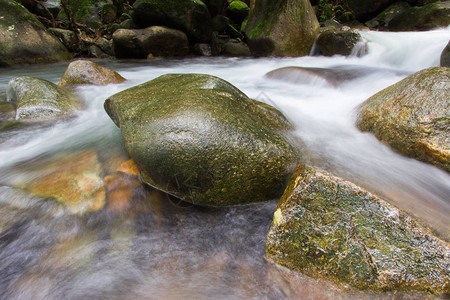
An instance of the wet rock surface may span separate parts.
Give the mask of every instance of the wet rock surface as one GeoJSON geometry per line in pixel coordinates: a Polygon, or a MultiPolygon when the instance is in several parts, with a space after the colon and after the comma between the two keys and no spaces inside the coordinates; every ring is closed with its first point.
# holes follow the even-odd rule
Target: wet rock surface
{"type": "Polygon", "coordinates": [[[385,290],[414,290],[438,293],[448,293],[450,288],[449,283],[450,251],[447,244],[433,236],[410,217],[376,196],[349,182],[308,166],[299,165],[296,169],[274,215],[274,219],[266,240],[266,256],[277,263],[315,278],[323,278],[359,289],[385,290]]]}
{"type": "Polygon", "coordinates": [[[395,149],[409,156],[435,165],[450,172],[450,128],[449,105],[450,93],[448,87],[450,83],[450,69],[443,67],[432,67],[413,74],[401,81],[381,91],[368,99],[360,106],[357,126],[363,131],[370,131],[380,140],[387,143],[395,149]]]}
{"type": "Polygon", "coordinates": [[[101,66],[91,61],[83,60],[78,60],[70,63],[67,69],[64,73],[59,83],[59,86],[71,86],[83,84],[101,85],[122,83],[127,80],[116,72],[110,69],[101,66]]]}
{"type": "Polygon", "coordinates": [[[250,7],[250,12],[247,24],[245,28],[245,33],[248,39],[248,45],[253,55],[260,56],[302,56],[308,54],[319,31],[319,24],[309,1],[310,0],[281,1],[264,0],[260,1],[252,1],[250,7]]]}
{"type": "Polygon", "coordinates": [[[292,127],[281,113],[269,105],[254,101],[229,83],[214,76],[198,74],[169,74],[109,97],[105,103],[105,109],[121,131],[128,152],[138,167],[145,182],[184,200],[201,205],[220,205],[239,204],[272,199],[281,194],[292,166],[298,159],[298,153],[283,134],[292,127]]]}
{"type": "Polygon", "coordinates": [[[46,63],[72,59],[72,56],[59,40],[50,33],[47,30],[30,12],[17,2],[6,0],[0,0],[0,66],[7,66],[20,64],[39,63],[46,63]]]}
{"type": "Polygon", "coordinates": [[[56,120],[60,118],[67,117],[82,108],[82,103],[78,98],[67,90],[43,79],[27,76],[22,76],[9,80],[7,91],[7,100],[16,104],[16,113],[15,120],[36,121],[56,120]]]}

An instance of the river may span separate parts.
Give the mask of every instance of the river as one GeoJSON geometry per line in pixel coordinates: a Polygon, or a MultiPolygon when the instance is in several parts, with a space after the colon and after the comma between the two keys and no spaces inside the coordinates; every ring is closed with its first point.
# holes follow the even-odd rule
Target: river
{"type": "MultiPolygon", "coordinates": [[[[39,201],[8,186],[19,186],[41,175],[37,170],[42,163],[62,154],[93,149],[99,153],[119,153],[124,151],[120,133],[103,109],[103,102],[110,95],[168,73],[201,73],[214,75],[227,80],[252,98],[271,104],[283,112],[296,127],[295,134],[304,144],[302,162],[319,167],[354,182],[414,215],[446,241],[450,240],[450,175],[433,166],[402,156],[380,142],[371,133],[361,133],[355,126],[356,108],[366,99],[380,90],[421,69],[439,65],[439,55],[450,38],[450,28],[427,32],[390,33],[386,32],[360,32],[365,39],[368,53],[361,57],[328,57],[312,56],[297,58],[194,58],[139,61],[118,61],[98,60],[100,64],[115,70],[129,80],[121,84],[104,86],[81,86],[75,90],[87,106],[74,119],[48,124],[14,128],[0,132],[0,277],[0,299],[308,299],[356,299],[389,298],[393,295],[375,295],[370,293],[341,291],[327,282],[317,281],[273,265],[264,259],[264,242],[276,205],[276,200],[245,206],[222,208],[181,207],[175,205],[162,193],[140,185],[134,191],[132,208],[125,213],[119,214],[104,210],[81,216],[71,213],[52,201],[39,201]],[[264,75],[271,70],[289,66],[315,67],[331,69],[342,68],[358,72],[358,76],[334,86],[319,78],[308,78],[296,83],[268,78],[264,75]]],[[[53,64],[0,69],[0,99],[4,98],[8,80],[23,75],[39,77],[57,83],[68,63],[53,64]]]]}

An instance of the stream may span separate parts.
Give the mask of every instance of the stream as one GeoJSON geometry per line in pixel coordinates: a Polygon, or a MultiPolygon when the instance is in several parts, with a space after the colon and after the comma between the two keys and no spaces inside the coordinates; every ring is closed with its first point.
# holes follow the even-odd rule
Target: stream
{"type": "MultiPolygon", "coordinates": [[[[439,65],[439,56],[450,38],[450,27],[426,32],[360,32],[366,41],[368,54],[361,57],[330,57],[312,56],[296,58],[233,58],[217,57],[129,61],[97,60],[99,64],[115,70],[128,80],[117,85],[76,87],[76,93],[85,101],[85,108],[73,119],[0,131],[0,299],[374,299],[391,299],[394,295],[342,290],[325,281],[316,280],[287,270],[265,260],[264,242],[277,204],[277,200],[249,205],[224,208],[208,208],[177,205],[162,192],[134,183],[132,202],[124,213],[105,209],[82,215],[75,214],[54,201],[44,201],[12,187],[20,187],[41,176],[41,166],[57,157],[76,152],[96,151],[103,163],[114,157],[127,159],[120,132],[102,108],[104,100],[118,92],[168,73],[201,73],[215,75],[230,82],[250,97],[275,106],[296,126],[295,135],[303,142],[302,161],[354,182],[413,215],[443,239],[450,241],[450,175],[434,166],[400,155],[368,133],[361,133],[355,125],[357,107],[371,95],[421,69],[439,65]],[[346,70],[359,76],[342,77],[337,85],[314,76],[293,82],[265,77],[270,70],[293,66],[346,70]]],[[[4,100],[8,80],[23,75],[39,77],[57,83],[66,69],[67,63],[0,69],[0,99],[4,100]]],[[[103,167],[104,177],[113,172],[107,167],[103,167]]],[[[401,297],[416,298],[417,294],[406,294],[401,297]]]]}

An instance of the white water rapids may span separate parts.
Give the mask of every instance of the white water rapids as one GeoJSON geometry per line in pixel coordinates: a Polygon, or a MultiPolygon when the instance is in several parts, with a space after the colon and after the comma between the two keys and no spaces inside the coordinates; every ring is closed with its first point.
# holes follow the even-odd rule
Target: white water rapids
{"type": "MultiPolygon", "coordinates": [[[[450,28],[426,32],[390,33],[386,32],[360,32],[367,42],[368,54],[362,57],[327,57],[312,56],[297,58],[189,58],[177,60],[128,61],[98,61],[103,65],[117,71],[129,81],[118,85],[78,87],[76,92],[85,100],[87,107],[76,118],[49,126],[30,127],[10,132],[0,132],[0,185],[13,185],[27,177],[27,168],[44,157],[68,151],[94,148],[98,150],[121,146],[121,134],[103,110],[103,102],[110,95],[168,73],[201,73],[214,75],[229,81],[249,96],[272,105],[281,110],[296,127],[296,134],[305,144],[303,161],[350,180],[384,197],[395,205],[410,212],[430,226],[443,238],[450,240],[450,175],[437,168],[399,154],[380,142],[371,133],[362,133],[355,127],[356,109],[364,100],[384,88],[421,69],[439,65],[439,55],[450,39],[450,28]],[[292,83],[266,78],[265,74],[272,70],[289,66],[331,68],[342,65],[355,70],[368,70],[365,74],[336,86],[332,86],[321,80],[311,80],[307,83],[292,83]]],[[[26,219],[17,229],[18,234],[13,249],[4,248],[0,253],[0,298],[68,299],[96,298],[171,299],[189,298],[204,299],[253,298],[257,299],[308,298],[335,299],[333,287],[323,290],[315,282],[297,275],[281,275],[280,271],[264,261],[264,240],[276,202],[270,202],[248,208],[232,208],[209,212],[199,211],[164,213],[157,231],[153,220],[135,218],[133,226],[103,217],[85,220],[73,219],[74,228],[60,226],[73,233],[61,232],[55,234],[86,239],[85,244],[75,243],[76,251],[68,252],[66,256],[75,255],[74,261],[53,277],[45,276],[52,267],[46,258],[55,246],[42,240],[49,226],[60,224],[61,220],[26,219]],[[111,232],[102,237],[88,237],[82,232],[105,231],[112,225],[125,231],[133,231],[134,235],[123,234],[119,244],[111,232]],[[95,252],[98,257],[87,264],[77,251],[95,252]],[[23,260],[29,263],[13,267],[23,260]],[[213,215],[215,221],[204,220],[213,215]]],[[[0,97],[4,97],[8,81],[14,77],[22,75],[35,76],[57,82],[68,64],[51,65],[0,69],[0,97]]],[[[0,213],[10,213],[10,208],[0,201],[0,213]]],[[[374,296],[360,294],[361,298],[374,296]]]]}

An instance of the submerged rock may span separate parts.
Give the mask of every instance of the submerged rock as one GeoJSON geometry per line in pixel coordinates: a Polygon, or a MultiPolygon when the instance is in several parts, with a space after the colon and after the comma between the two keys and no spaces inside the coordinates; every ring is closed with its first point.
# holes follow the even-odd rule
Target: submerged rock
{"type": "Polygon", "coordinates": [[[219,205],[240,204],[277,198],[282,192],[293,166],[298,160],[298,153],[282,133],[292,127],[280,112],[268,105],[252,100],[228,82],[213,76],[198,74],[169,74],[111,96],[105,103],[105,110],[120,129],[128,152],[136,164],[145,182],[161,190],[192,203],[202,205],[219,205]]]}
{"type": "Polygon", "coordinates": [[[444,242],[432,236],[413,219],[381,199],[347,181],[307,166],[299,165],[296,169],[283,196],[278,205],[266,242],[266,256],[277,263],[315,278],[323,278],[359,289],[384,290],[411,290],[444,293],[450,291],[450,250],[444,242]]]}
{"type": "Polygon", "coordinates": [[[6,66],[19,64],[36,63],[44,63],[53,62],[71,59],[71,55],[59,40],[47,31],[47,30],[30,12],[17,2],[9,0],[0,0],[0,66],[6,66]]]}
{"type": "Polygon", "coordinates": [[[100,66],[92,61],[82,60],[71,62],[68,67],[64,73],[59,83],[59,86],[69,86],[85,84],[102,85],[120,83],[127,80],[113,70],[100,66]]]}
{"type": "Polygon", "coordinates": [[[69,116],[77,110],[81,109],[82,105],[79,99],[65,89],[54,84],[46,80],[38,78],[26,76],[21,76],[10,80],[7,89],[7,101],[16,103],[16,111],[15,120],[41,121],[57,119],[69,116]]]}
{"type": "Polygon", "coordinates": [[[335,86],[338,86],[348,81],[354,80],[361,77],[370,75],[376,72],[395,72],[395,74],[403,75],[403,73],[379,68],[366,67],[346,65],[327,68],[303,67],[285,67],[273,70],[264,75],[265,77],[291,83],[300,84],[311,84],[320,85],[327,84],[335,86]]]}
{"type": "Polygon", "coordinates": [[[309,0],[296,0],[292,1],[282,0],[264,0],[258,1],[252,0],[250,7],[250,12],[247,24],[245,28],[245,33],[248,39],[248,45],[253,55],[260,56],[301,56],[308,55],[316,36],[319,32],[319,24],[309,0]]]}
{"type": "Polygon", "coordinates": [[[435,165],[450,172],[450,119],[449,108],[450,94],[449,90],[450,82],[450,69],[442,67],[434,67],[420,71],[381,91],[364,102],[359,109],[357,125],[362,131],[370,131],[379,139],[387,143],[397,150],[409,156],[435,165]]]}
{"type": "Polygon", "coordinates": [[[328,56],[339,55],[347,56],[351,55],[353,50],[357,43],[361,41],[361,35],[357,32],[349,30],[338,30],[331,28],[320,33],[316,41],[316,45],[320,51],[324,56],[328,56]]]}
{"type": "Polygon", "coordinates": [[[45,174],[34,179],[27,183],[22,187],[39,196],[48,198],[52,198],[63,204],[73,213],[83,213],[89,211],[95,211],[101,209],[105,203],[105,191],[103,179],[101,177],[102,170],[95,151],[87,151],[63,156],[52,161],[47,165],[39,169],[38,171],[45,174]]]}

